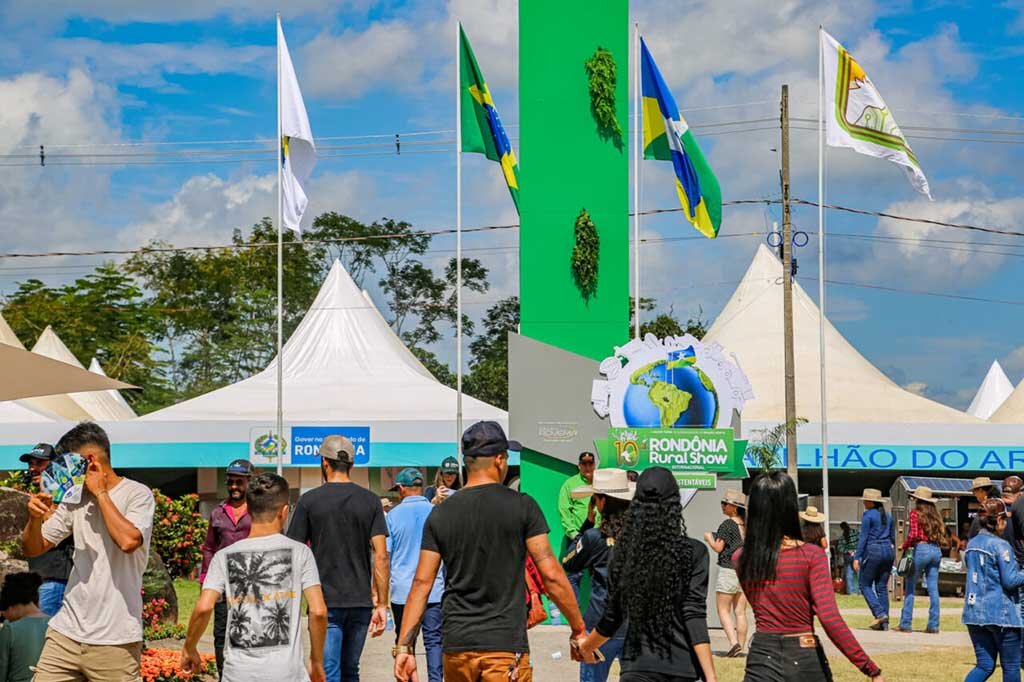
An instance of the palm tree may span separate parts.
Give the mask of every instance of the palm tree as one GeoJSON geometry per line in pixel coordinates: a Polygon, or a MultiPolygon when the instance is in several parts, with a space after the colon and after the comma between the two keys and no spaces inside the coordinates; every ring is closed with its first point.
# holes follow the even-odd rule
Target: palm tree
{"type": "Polygon", "coordinates": [[[290,634],[290,609],[284,602],[275,602],[269,607],[269,611],[263,617],[262,622],[265,639],[269,639],[272,643],[277,644],[287,642],[290,634]]]}
{"type": "Polygon", "coordinates": [[[237,552],[228,554],[228,577],[234,598],[243,600],[251,595],[259,607],[264,592],[273,591],[281,586],[290,576],[292,568],[291,550],[278,550],[266,552],[237,552]]]}
{"type": "Polygon", "coordinates": [[[239,603],[230,610],[229,617],[229,636],[233,646],[248,647],[247,637],[250,633],[250,627],[252,623],[251,617],[246,609],[244,604],[239,603]]]}

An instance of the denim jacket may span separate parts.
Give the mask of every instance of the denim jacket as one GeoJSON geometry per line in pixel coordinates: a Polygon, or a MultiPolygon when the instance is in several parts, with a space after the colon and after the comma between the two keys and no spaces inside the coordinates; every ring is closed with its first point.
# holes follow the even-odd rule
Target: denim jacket
{"type": "Polygon", "coordinates": [[[990,625],[1023,628],[1020,612],[1018,588],[1024,585],[1024,573],[1018,567],[1013,550],[1005,540],[983,529],[979,534],[969,541],[964,557],[966,568],[966,593],[962,620],[965,625],[990,625]]]}
{"type": "MultiPolygon", "coordinates": [[[[865,511],[862,517],[858,546],[854,558],[860,562],[864,562],[870,549],[881,550],[884,555],[891,556],[894,550],[894,529],[891,514],[886,514],[885,524],[883,524],[880,512],[873,508],[865,511]]],[[[879,554],[873,554],[876,558],[879,554]]]]}

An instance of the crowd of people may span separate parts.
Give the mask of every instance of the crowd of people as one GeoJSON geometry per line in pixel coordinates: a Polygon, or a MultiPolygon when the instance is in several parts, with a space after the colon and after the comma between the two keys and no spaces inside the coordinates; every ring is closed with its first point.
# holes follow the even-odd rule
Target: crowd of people
{"type": "MultiPolygon", "coordinates": [[[[721,500],[723,519],[716,531],[690,538],[676,478],[665,468],[651,467],[638,476],[617,468],[597,469],[594,453],[584,452],[557,500],[565,537],[560,560],[548,541],[549,528],[535,499],[506,486],[510,452],[519,449],[496,422],[478,422],[462,435],[464,475],[454,457],[442,463],[432,487],[415,467],[399,471],[390,490],[401,500],[387,515],[379,497],[351,480],[356,450],[345,436],[326,437],[319,450],[323,483],[291,503],[286,479],[258,471],[246,460],[231,461],[226,470],[226,499],[212,509],[198,574],[203,587],[189,621],[180,661],[187,671],[200,669],[199,642],[212,620],[217,666],[222,680],[358,680],[366,637],[381,637],[394,615],[394,679],[463,682],[531,681],[533,675],[527,628],[538,620],[541,592],[565,620],[581,682],[604,682],[616,660],[624,682],[716,681],[707,614],[711,551],[716,554],[715,602],[732,657],[746,655],[744,682],[832,679],[828,661],[814,627],[814,617],[841,653],[865,675],[883,681],[881,670],[860,645],[837,608],[822,514],[812,506],[800,511],[795,483],[781,470],[758,474],[747,493],[727,489],[721,500]],[[581,614],[578,585],[586,573],[591,577],[587,609],[581,614]],[[425,675],[419,674],[415,646],[421,634],[426,651],[425,675]],[[753,609],[757,632],[748,641],[747,604],[753,609]],[[310,655],[304,655],[301,632],[304,614],[310,655]]],[[[153,526],[154,496],[146,486],[121,476],[112,468],[109,437],[97,424],[82,423],[69,430],[54,447],[42,443],[21,458],[36,481],[53,457],[76,452],[88,462],[81,501],[55,504],[47,493],[31,495],[22,543],[31,571],[7,576],[0,590],[0,682],[118,681],[139,679],[142,639],[142,582],[153,526]]],[[[1005,680],[1019,680],[1023,625],[1019,589],[1024,587],[1021,479],[1010,476],[999,491],[986,478],[974,481],[981,509],[962,553],[968,576],[963,614],[978,660],[966,682],[986,680],[1001,660],[1005,680]]],[[[844,524],[838,546],[848,576],[855,571],[877,631],[889,628],[888,582],[897,554],[893,520],[878,490],[866,489],[860,531],[844,524]]],[[[930,600],[927,632],[938,631],[938,565],[942,550],[953,545],[929,488],[918,487],[902,547],[911,587],[923,576],[930,600]]],[[[910,588],[896,631],[910,631],[914,600],[910,588]]]]}

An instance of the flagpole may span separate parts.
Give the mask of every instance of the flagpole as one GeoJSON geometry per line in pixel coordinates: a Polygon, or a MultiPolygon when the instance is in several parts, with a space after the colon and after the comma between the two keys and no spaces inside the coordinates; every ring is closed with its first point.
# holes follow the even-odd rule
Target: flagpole
{"type": "Polygon", "coordinates": [[[283,174],[281,153],[283,141],[282,134],[281,85],[281,51],[280,38],[281,32],[280,13],[277,13],[277,134],[276,140],[277,182],[277,338],[277,411],[276,419],[277,474],[282,476],[283,470],[284,438],[283,423],[283,280],[282,274],[283,266],[282,252],[283,248],[283,209],[282,186],[283,174]]]}
{"type": "Polygon", "coordinates": [[[820,376],[820,415],[823,494],[823,508],[826,538],[830,537],[829,518],[830,514],[828,455],[828,429],[826,361],[826,299],[825,284],[826,278],[824,213],[823,212],[824,190],[824,130],[825,117],[824,96],[824,57],[821,42],[823,28],[819,25],[819,55],[818,102],[819,106],[818,129],[818,254],[819,276],[819,342],[820,376]]]}
{"type": "Polygon", "coordinates": [[[634,39],[635,59],[633,85],[634,115],[635,115],[633,154],[634,176],[633,198],[634,210],[634,288],[635,292],[634,309],[634,337],[640,339],[640,312],[641,308],[640,269],[640,221],[641,217],[640,200],[640,167],[642,124],[642,114],[640,94],[641,58],[639,25],[637,21],[634,25],[634,39]]]}
{"type": "Polygon", "coordinates": [[[461,91],[461,21],[456,21],[455,83],[456,103],[456,271],[456,298],[457,314],[456,327],[457,347],[456,360],[457,372],[456,441],[457,456],[459,463],[459,480],[461,485],[463,481],[463,461],[461,445],[463,414],[463,394],[462,390],[463,376],[462,358],[463,332],[462,309],[462,168],[461,91]]]}

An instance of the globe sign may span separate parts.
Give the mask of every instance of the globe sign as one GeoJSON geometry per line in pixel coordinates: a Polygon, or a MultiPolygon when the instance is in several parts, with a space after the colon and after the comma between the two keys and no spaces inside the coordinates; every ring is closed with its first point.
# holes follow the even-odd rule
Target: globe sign
{"type": "Polygon", "coordinates": [[[681,357],[671,353],[669,358],[650,363],[633,372],[623,398],[623,416],[628,427],[665,428],[711,428],[716,427],[719,409],[719,401],[716,389],[710,377],[692,363],[692,357],[681,357]]]}

